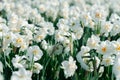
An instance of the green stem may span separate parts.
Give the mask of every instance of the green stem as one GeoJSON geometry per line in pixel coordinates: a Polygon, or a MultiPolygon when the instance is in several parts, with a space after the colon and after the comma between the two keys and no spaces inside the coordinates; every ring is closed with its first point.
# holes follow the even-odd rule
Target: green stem
{"type": "Polygon", "coordinates": [[[49,64],[50,60],[50,57],[47,61],[47,62],[44,67],[42,74],[42,78],[41,76],[42,79],[40,80],[44,80],[44,77],[47,66],[49,64]]]}
{"type": "Polygon", "coordinates": [[[73,55],[73,41],[71,36],[70,38],[70,47],[71,55],[73,55]]]}

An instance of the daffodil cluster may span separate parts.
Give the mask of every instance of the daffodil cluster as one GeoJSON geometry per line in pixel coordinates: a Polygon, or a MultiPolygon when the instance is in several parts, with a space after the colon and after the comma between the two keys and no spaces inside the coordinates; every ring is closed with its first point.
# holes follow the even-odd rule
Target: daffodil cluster
{"type": "Polygon", "coordinates": [[[58,80],[114,80],[120,80],[120,8],[120,0],[0,0],[0,80],[58,80]]]}

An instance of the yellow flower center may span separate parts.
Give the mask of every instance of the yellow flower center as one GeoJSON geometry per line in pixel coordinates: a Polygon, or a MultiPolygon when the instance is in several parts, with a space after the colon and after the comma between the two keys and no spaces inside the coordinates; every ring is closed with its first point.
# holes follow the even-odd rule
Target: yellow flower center
{"type": "Polygon", "coordinates": [[[74,68],[74,65],[70,63],[68,65],[69,70],[70,69],[74,68]]]}
{"type": "Polygon", "coordinates": [[[91,46],[96,46],[96,43],[94,42],[90,43],[93,45],[91,46]]]}
{"type": "Polygon", "coordinates": [[[106,24],[105,26],[105,30],[106,28],[108,30],[110,25],[106,24]]]}
{"type": "Polygon", "coordinates": [[[13,32],[20,32],[20,29],[12,29],[13,32]]]}
{"type": "Polygon", "coordinates": [[[40,35],[36,38],[39,39],[43,39],[43,37],[44,36],[40,35]]]}
{"type": "Polygon", "coordinates": [[[120,44],[118,45],[117,46],[116,50],[120,51],[120,44]]]}
{"type": "Polygon", "coordinates": [[[76,23],[72,23],[72,28],[75,24],[76,23]]]}
{"type": "Polygon", "coordinates": [[[106,52],[107,48],[105,47],[103,47],[102,50],[104,52],[106,52]]]}
{"type": "Polygon", "coordinates": [[[120,70],[120,66],[118,66],[117,69],[120,70]]]}
{"type": "Polygon", "coordinates": [[[25,47],[25,45],[21,45],[21,48],[24,49],[25,47]]]}
{"type": "Polygon", "coordinates": [[[4,30],[0,29],[0,33],[1,32],[4,30]]]}
{"type": "Polygon", "coordinates": [[[103,16],[101,14],[97,12],[95,15],[96,18],[101,18],[103,16]]]}
{"type": "Polygon", "coordinates": [[[36,55],[38,54],[38,50],[33,50],[33,54],[36,55]]]}
{"type": "Polygon", "coordinates": [[[20,75],[19,78],[24,78],[25,76],[24,75],[20,75]]]}
{"type": "Polygon", "coordinates": [[[108,59],[106,59],[106,63],[109,63],[111,61],[108,59]]]}
{"type": "Polygon", "coordinates": [[[6,36],[6,39],[10,39],[10,36],[6,36]]]}
{"type": "Polygon", "coordinates": [[[94,23],[91,19],[89,22],[90,26],[93,26],[94,24],[94,23]]]}
{"type": "Polygon", "coordinates": [[[21,40],[23,39],[20,38],[16,39],[17,44],[18,43],[21,43],[23,41],[21,40]]]}
{"type": "Polygon", "coordinates": [[[83,18],[88,19],[88,16],[86,15],[83,16],[85,17],[83,18]]]}
{"type": "Polygon", "coordinates": [[[60,35],[57,35],[56,38],[60,38],[60,35]]]}

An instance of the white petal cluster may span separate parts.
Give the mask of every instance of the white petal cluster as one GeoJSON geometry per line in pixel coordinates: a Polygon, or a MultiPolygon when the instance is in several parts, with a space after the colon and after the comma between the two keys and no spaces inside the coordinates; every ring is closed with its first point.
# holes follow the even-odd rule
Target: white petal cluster
{"type": "Polygon", "coordinates": [[[33,72],[23,69],[25,68],[21,68],[17,71],[14,71],[12,75],[11,80],[33,80],[31,79],[32,73],[33,72]]]}
{"type": "Polygon", "coordinates": [[[63,61],[62,63],[62,67],[60,68],[64,69],[64,73],[66,78],[70,77],[74,75],[76,68],[77,70],[76,60],[75,62],[71,56],[69,57],[69,61],[63,61]]]}
{"type": "MultiPolygon", "coordinates": [[[[107,76],[102,74],[106,68],[112,67],[112,71],[114,74],[116,80],[120,80],[120,23],[120,0],[0,0],[0,80],[4,79],[4,75],[11,76],[6,74],[6,70],[10,70],[12,75],[10,80],[30,80],[37,74],[39,78],[44,80],[48,78],[45,77],[49,77],[49,74],[54,76],[55,80],[57,78],[62,74],[60,70],[62,68],[64,71],[65,78],[73,77],[76,72],[76,76],[81,76],[82,73],[75,70],[83,70],[91,74],[100,76],[97,78],[107,76]],[[56,75],[47,72],[45,72],[49,70],[48,67],[56,75]],[[60,69],[59,67],[62,60],[62,66],[60,69]],[[75,64],[77,59],[77,61],[80,65],[75,64]],[[64,61],[68,57],[70,58],[64,61]],[[44,71],[41,73],[39,72],[44,71]]],[[[105,75],[108,72],[106,71],[105,75]]]]}
{"type": "Polygon", "coordinates": [[[43,66],[42,65],[38,63],[34,63],[34,67],[33,65],[34,69],[34,73],[35,73],[39,74],[41,69],[43,69],[43,66]]]}
{"type": "Polygon", "coordinates": [[[40,59],[41,59],[41,58],[43,55],[43,53],[41,49],[37,46],[30,46],[27,50],[27,54],[25,55],[29,58],[28,59],[32,61],[32,60],[36,61],[40,59]]]}
{"type": "Polygon", "coordinates": [[[12,59],[13,66],[16,68],[24,68],[26,65],[26,59],[25,61],[26,57],[24,56],[15,55],[15,58],[12,59]]]}

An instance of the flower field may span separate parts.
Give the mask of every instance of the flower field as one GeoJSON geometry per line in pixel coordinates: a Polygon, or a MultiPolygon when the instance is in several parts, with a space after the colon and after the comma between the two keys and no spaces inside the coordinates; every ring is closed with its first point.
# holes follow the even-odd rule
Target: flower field
{"type": "Polygon", "coordinates": [[[120,80],[120,0],[0,0],[0,80],[120,80]]]}

